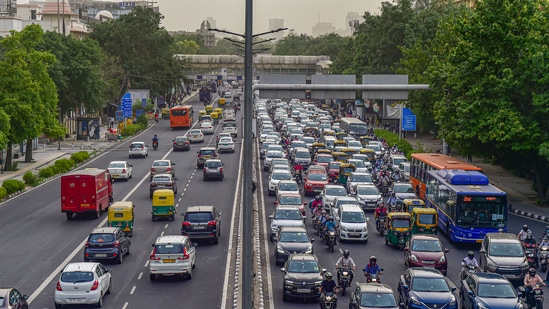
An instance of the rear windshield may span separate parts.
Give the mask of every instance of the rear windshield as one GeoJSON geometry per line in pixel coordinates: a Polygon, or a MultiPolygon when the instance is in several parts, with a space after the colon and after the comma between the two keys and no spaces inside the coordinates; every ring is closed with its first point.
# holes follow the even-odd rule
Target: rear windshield
{"type": "Polygon", "coordinates": [[[88,241],[91,243],[97,243],[110,242],[114,241],[114,235],[112,234],[91,234],[88,241]]]}
{"type": "Polygon", "coordinates": [[[110,163],[108,167],[111,168],[124,168],[125,166],[125,164],[123,163],[110,163]]]}
{"type": "Polygon", "coordinates": [[[83,282],[89,282],[93,281],[94,277],[93,273],[91,272],[82,272],[78,271],[76,272],[64,272],[61,277],[61,281],[66,282],[74,283],[83,282]]]}
{"type": "Polygon", "coordinates": [[[212,219],[212,214],[208,212],[190,212],[192,213],[187,213],[185,217],[185,221],[187,221],[191,223],[205,222],[213,220],[212,219]]]}
{"type": "Polygon", "coordinates": [[[215,154],[215,150],[202,150],[199,152],[203,155],[213,155],[215,154]]]}
{"type": "Polygon", "coordinates": [[[158,162],[154,162],[153,165],[154,166],[169,166],[169,162],[165,161],[156,161],[158,162]]]}
{"type": "Polygon", "coordinates": [[[206,167],[220,167],[222,165],[221,162],[217,161],[212,161],[208,162],[208,160],[205,164],[206,167]]]}
{"type": "Polygon", "coordinates": [[[171,179],[167,176],[156,176],[153,178],[153,182],[169,182],[170,180],[171,179]]]}
{"type": "Polygon", "coordinates": [[[226,127],[236,127],[236,123],[232,122],[226,122],[221,126],[226,127]]]}
{"type": "Polygon", "coordinates": [[[164,244],[162,245],[157,245],[155,246],[155,250],[157,254],[174,254],[183,253],[183,245],[175,244],[164,244]]]}
{"type": "Polygon", "coordinates": [[[136,149],[142,149],[143,147],[143,145],[141,144],[133,144],[132,143],[131,148],[136,149]]]}
{"type": "Polygon", "coordinates": [[[172,115],[175,116],[183,116],[187,115],[187,110],[181,109],[172,109],[171,112],[172,115]]]}

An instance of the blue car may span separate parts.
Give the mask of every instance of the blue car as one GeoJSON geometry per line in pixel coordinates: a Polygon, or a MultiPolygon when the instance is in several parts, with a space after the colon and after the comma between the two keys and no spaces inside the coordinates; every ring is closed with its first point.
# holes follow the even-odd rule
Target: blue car
{"type": "Polygon", "coordinates": [[[510,309],[516,309],[523,308],[522,302],[511,283],[506,278],[501,275],[493,273],[479,273],[475,274],[471,274],[464,279],[461,283],[460,296],[461,294],[461,307],[465,309],[480,309],[487,308],[510,309]]]}
{"type": "Polygon", "coordinates": [[[399,302],[407,309],[428,309],[432,308],[445,309],[458,309],[457,297],[454,294],[456,287],[439,271],[433,268],[419,267],[408,269],[401,275],[398,286],[399,302]]]}

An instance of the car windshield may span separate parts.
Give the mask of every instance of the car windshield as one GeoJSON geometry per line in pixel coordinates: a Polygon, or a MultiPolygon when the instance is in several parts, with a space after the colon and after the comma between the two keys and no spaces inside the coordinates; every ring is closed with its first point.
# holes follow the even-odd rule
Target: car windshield
{"type": "Polygon", "coordinates": [[[444,278],[434,278],[418,277],[414,277],[411,290],[419,292],[423,291],[426,292],[449,292],[450,290],[448,284],[444,278]]]}
{"type": "Polygon", "coordinates": [[[396,166],[400,165],[400,163],[405,162],[408,160],[405,158],[393,158],[393,163],[394,161],[393,165],[396,166]]]}
{"type": "Polygon", "coordinates": [[[205,167],[212,168],[217,167],[221,167],[222,165],[222,163],[218,161],[206,161],[205,166],[205,167]]]}
{"type": "Polygon", "coordinates": [[[425,240],[417,239],[413,241],[411,250],[415,251],[430,252],[442,252],[442,248],[440,242],[437,240],[425,240]]]}
{"type": "Polygon", "coordinates": [[[280,192],[281,191],[298,191],[299,189],[297,183],[280,183],[278,188],[280,192]]]}
{"type": "Polygon", "coordinates": [[[215,150],[201,150],[200,153],[202,155],[211,156],[215,154],[215,150]]]}
{"type": "Polygon", "coordinates": [[[287,271],[290,273],[319,273],[320,269],[318,263],[315,261],[301,261],[293,260],[288,263],[288,267],[287,271]]]}
{"type": "Polygon", "coordinates": [[[373,181],[370,175],[358,175],[354,174],[356,175],[352,175],[352,182],[373,182],[373,181]]]}
{"type": "Polygon", "coordinates": [[[360,212],[343,212],[342,215],[341,221],[345,223],[362,223],[366,222],[365,220],[364,213],[360,212]]]}
{"type": "Polygon", "coordinates": [[[317,162],[322,163],[328,163],[334,160],[333,159],[331,156],[320,156],[317,158],[317,162]]]}
{"type": "Polygon", "coordinates": [[[326,192],[326,195],[335,196],[345,196],[347,195],[347,191],[343,188],[336,187],[338,188],[327,188],[325,192],[326,192]]]}
{"type": "Polygon", "coordinates": [[[489,254],[490,256],[513,257],[520,257],[524,256],[524,253],[522,247],[520,243],[494,243],[492,242],[489,247],[489,254]]]}
{"type": "Polygon", "coordinates": [[[308,175],[308,180],[317,181],[325,181],[327,178],[325,174],[323,173],[314,173],[316,174],[312,174],[308,175]]]}
{"type": "Polygon", "coordinates": [[[220,143],[231,143],[233,142],[232,139],[228,138],[221,138],[219,142],[220,143]]]}
{"type": "Polygon", "coordinates": [[[328,166],[330,170],[331,169],[339,169],[339,166],[343,163],[339,162],[330,162],[328,166]]]}
{"type": "Polygon", "coordinates": [[[297,220],[301,220],[302,218],[300,211],[296,209],[297,210],[280,210],[276,211],[274,218],[277,219],[282,219],[297,220]]]}
{"type": "Polygon", "coordinates": [[[280,242],[302,243],[305,243],[310,242],[306,233],[298,232],[282,232],[278,240],[280,242]]]}
{"type": "Polygon", "coordinates": [[[406,219],[393,219],[392,222],[392,227],[395,228],[410,228],[410,220],[406,219]]]}
{"type": "Polygon", "coordinates": [[[94,277],[94,276],[92,272],[76,271],[73,272],[63,272],[61,276],[61,281],[64,282],[76,283],[81,282],[89,282],[93,281],[94,277]]]}
{"type": "Polygon", "coordinates": [[[278,151],[274,151],[272,152],[268,152],[267,155],[268,158],[281,158],[283,157],[283,153],[278,151]]]}
{"type": "Polygon", "coordinates": [[[393,188],[393,192],[398,193],[413,193],[415,192],[412,186],[410,185],[395,185],[393,188]]]}
{"type": "Polygon", "coordinates": [[[125,166],[125,164],[123,163],[110,163],[108,167],[109,168],[124,168],[125,166]]]}
{"type": "Polygon", "coordinates": [[[270,147],[269,146],[273,144],[274,143],[263,143],[262,145],[262,149],[266,150],[270,147]]]}
{"type": "Polygon", "coordinates": [[[188,133],[191,134],[201,134],[201,131],[199,130],[192,130],[188,133]]]}
{"type": "Polygon", "coordinates": [[[347,146],[350,147],[358,147],[362,148],[362,144],[358,141],[348,141],[347,146]]]}
{"type": "Polygon", "coordinates": [[[202,128],[211,128],[212,126],[212,124],[208,122],[203,122],[201,125],[202,128]]]}
{"type": "Polygon", "coordinates": [[[359,186],[356,191],[358,195],[378,195],[379,193],[379,192],[375,187],[365,186],[359,186]]]}
{"type": "Polygon", "coordinates": [[[273,173],[271,177],[272,180],[291,180],[292,178],[291,174],[289,173],[273,173]]]}
{"type": "Polygon", "coordinates": [[[140,149],[144,148],[143,145],[144,144],[132,144],[131,147],[133,149],[140,149]]]}
{"type": "Polygon", "coordinates": [[[308,151],[307,152],[303,151],[300,151],[296,153],[296,157],[299,158],[310,158],[310,155],[308,151]]]}
{"type": "Polygon", "coordinates": [[[391,293],[378,293],[362,292],[360,298],[360,307],[383,308],[394,308],[398,307],[394,295],[391,293]]]}
{"type": "Polygon", "coordinates": [[[435,214],[419,214],[419,220],[418,220],[420,224],[436,224],[436,218],[435,214]]]}
{"type": "Polygon", "coordinates": [[[477,293],[479,297],[496,298],[516,298],[517,296],[514,288],[510,284],[506,283],[496,283],[498,284],[490,283],[480,283],[478,287],[478,293],[477,293]]]}
{"type": "Polygon", "coordinates": [[[169,176],[161,175],[163,176],[155,176],[152,181],[153,182],[169,182],[170,180],[169,176]]]}
{"type": "Polygon", "coordinates": [[[207,222],[211,221],[212,219],[212,214],[208,212],[188,212],[185,217],[185,221],[192,223],[207,222]]]}
{"type": "Polygon", "coordinates": [[[302,204],[301,197],[299,196],[281,196],[279,202],[279,204],[284,205],[300,205],[302,204]]]}
{"type": "Polygon", "coordinates": [[[349,160],[348,164],[349,163],[355,165],[355,167],[360,168],[365,168],[366,166],[364,162],[360,160],[349,160]]]}

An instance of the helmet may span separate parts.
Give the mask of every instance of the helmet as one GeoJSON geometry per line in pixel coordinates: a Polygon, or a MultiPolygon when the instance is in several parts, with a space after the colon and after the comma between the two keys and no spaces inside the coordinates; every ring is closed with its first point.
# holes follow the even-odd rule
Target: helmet
{"type": "Polygon", "coordinates": [[[334,218],[333,217],[329,217],[329,221],[332,222],[334,221],[334,218]]]}
{"type": "Polygon", "coordinates": [[[534,268],[530,268],[529,270],[529,274],[532,276],[535,276],[536,274],[536,270],[534,268]]]}
{"type": "Polygon", "coordinates": [[[350,253],[349,254],[349,250],[344,250],[343,253],[344,258],[348,258],[350,253]]]}
{"type": "Polygon", "coordinates": [[[468,251],[468,253],[467,254],[470,259],[473,259],[474,257],[474,252],[472,251],[468,251]]]}
{"type": "Polygon", "coordinates": [[[531,230],[528,230],[527,234],[527,238],[529,238],[529,239],[533,237],[533,234],[531,230]]]}
{"type": "Polygon", "coordinates": [[[525,232],[529,231],[528,230],[528,225],[524,224],[526,225],[523,225],[522,230],[525,232]]]}
{"type": "Polygon", "coordinates": [[[322,214],[326,214],[327,213],[326,210],[322,210],[322,214]]]}
{"type": "Polygon", "coordinates": [[[325,279],[327,280],[331,280],[332,278],[332,274],[330,272],[326,272],[325,275],[325,279]]]}
{"type": "Polygon", "coordinates": [[[322,200],[321,199],[320,195],[316,195],[318,196],[315,196],[315,200],[318,201],[322,200]]]}
{"type": "Polygon", "coordinates": [[[376,257],[375,256],[371,256],[370,259],[370,263],[376,263],[377,261],[376,257]]]}

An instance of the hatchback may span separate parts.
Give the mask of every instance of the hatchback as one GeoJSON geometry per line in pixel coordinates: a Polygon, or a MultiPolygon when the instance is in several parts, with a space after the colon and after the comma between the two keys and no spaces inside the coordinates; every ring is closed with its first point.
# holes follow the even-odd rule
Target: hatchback
{"type": "Polygon", "coordinates": [[[173,151],[177,151],[180,150],[185,151],[189,151],[190,149],[190,143],[189,139],[185,136],[177,136],[173,141],[173,151]]]}
{"type": "Polygon", "coordinates": [[[203,172],[203,180],[206,181],[213,178],[221,180],[223,180],[224,176],[223,167],[223,163],[218,159],[209,159],[204,163],[203,172]]]}
{"type": "Polygon", "coordinates": [[[160,189],[171,189],[176,195],[177,191],[177,187],[175,177],[174,177],[170,174],[158,174],[153,177],[153,178],[150,184],[150,198],[152,199],[154,191],[160,189]]]}
{"type": "Polygon", "coordinates": [[[155,174],[171,174],[175,179],[175,163],[170,160],[154,160],[150,170],[150,179],[151,181],[155,174]]]}
{"type": "Polygon", "coordinates": [[[144,142],[132,142],[129,147],[129,157],[130,159],[134,157],[142,157],[144,158],[148,156],[148,146],[146,146],[144,142]]]}
{"type": "Polygon", "coordinates": [[[189,206],[186,211],[182,215],[184,218],[182,223],[181,232],[182,235],[190,237],[192,239],[209,239],[217,245],[221,230],[221,218],[222,212],[220,212],[213,206],[189,206]]]}
{"type": "Polygon", "coordinates": [[[56,308],[60,308],[65,305],[77,305],[91,304],[101,308],[103,304],[103,296],[111,293],[112,285],[111,270],[96,262],[77,262],[68,264],[62,271],[60,276],[56,284],[56,288],[54,292],[54,302],[56,308]]]}
{"type": "Polygon", "coordinates": [[[187,236],[173,235],[164,235],[158,237],[152,246],[153,248],[149,258],[149,277],[151,281],[156,280],[159,275],[177,276],[186,277],[188,280],[192,279],[192,271],[195,267],[196,259],[196,248],[187,236]]]}
{"type": "Polygon", "coordinates": [[[375,308],[394,309],[398,309],[399,306],[395,298],[393,290],[388,285],[379,283],[359,283],[353,293],[351,293],[349,305],[349,309],[366,309],[375,308]]]}
{"type": "Polygon", "coordinates": [[[5,309],[28,309],[28,305],[27,300],[29,296],[23,294],[15,288],[0,288],[0,308],[5,309]]]}
{"type": "Polygon", "coordinates": [[[404,249],[405,253],[405,265],[408,267],[420,267],[424,266],[429,267],[433,267],[445,274],[447,274],[447,260],[446,253],[449,251],[443,247],[442,243],[436,235],[416,234],[411,236],[411,237],[407,242],[404,249]]]}
{"type": "Polygon", "coordinates": [[[130,255],[131,242],[128,236],[124,233],[122,229],[115,227],[103,227],[94,229],[90,234],[85,245],[84,256],[84,261],[101,260],[114,260],[121,265],[124,255],[130,255]]]}

